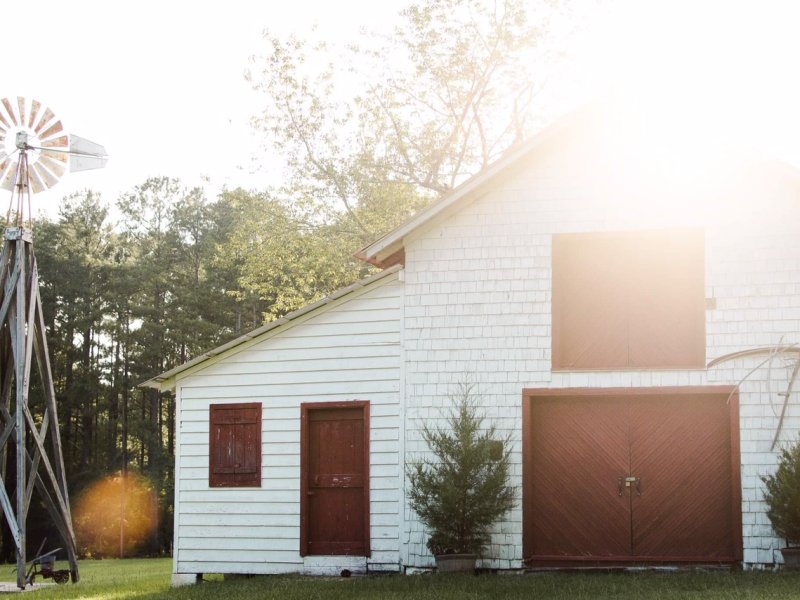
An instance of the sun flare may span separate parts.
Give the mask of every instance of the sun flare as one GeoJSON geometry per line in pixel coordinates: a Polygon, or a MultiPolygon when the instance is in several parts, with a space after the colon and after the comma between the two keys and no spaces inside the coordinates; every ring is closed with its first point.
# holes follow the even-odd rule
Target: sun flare
{"type": "Polygon", "coordinates": [[[596,94],[607,94],[648,105],[659,113],[666,129],[679,125],[684,130],[702,130],[713,136],[756,146],[777,155],[800,157],[796,141],[800,132],[800,117],[796,108],[800,95],[800,80],[794,76],[800,45],[795,27],[800,20],[800,3],[780,1],[753,2],[685,1],[662,2],[621,0],[613,3],[600,3],[584,35],[577,42],[576,59],[581,77],[596,94]]]}
{"type": "Polygon", "coordinates": [[[114,556],[125,556],[144,542],[151,533],[156,523],[156,501],[152,485],[143,477],[132,474],[125,476],[115,474],[102,479],[89,486],[80,496],[74,510],[73,517],[79,546],[83,552],[95,557],[114,556]]]}

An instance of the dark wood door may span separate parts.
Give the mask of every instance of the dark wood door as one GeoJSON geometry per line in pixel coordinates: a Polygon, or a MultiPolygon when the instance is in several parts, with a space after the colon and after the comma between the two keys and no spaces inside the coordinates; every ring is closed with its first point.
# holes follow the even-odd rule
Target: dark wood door
{"type": "Polygon", "coordinates": [[[532,520],[533,538],[532,554],[542,557],[555,557],[587,555],[602,557],[610,557],[629,554],[631,536],[628,498],[619,495],[615,483],[620,475],[628,472],[628,446],[625,422],[616,415],[627,408],[624,402],[610,399],[600,403],[587,398],[565,402],[557,398],[542,398],[534,403],[531,425],[532,497],[524,499],[533,505],[533,514],[543,516],[532,520]]]}
{"type": "Polygon", "coordinates": [[[632,554],[642,557],[666,557],[678,560],[730,560],[736,555],[732,533],[735,521],[731,499],[732,480],[729,411],[725,396],[715,396],[705,399],[683,395],[632,400],[630,421],[631,459],[630,473],[640,481],[636,490],[630,490],[633,529],[632,554]]]}
{"type": "Polygon", "coordinates": [[[364,556],[368,554],[369,513],[368,457],[368,404],[351,402],[332,405],[304,405],[303,432],[303,486],[301,491],[305,496],[301,537],[306,554],[321,555],[349,555],[364,556]]]}
{"type": "Polygon", "coordinates": [[[668,562],[683,561],[738,561],[741,551],[738,469],[738,445],[732,436],[738,436],[727,394],[694,393],[655,394],[651,392],[601,393],[587,394],[585,389],[580,396],[535,397],[526,408],[528,425],[525,434],[524,557],[535,562],[570,561],[668,562]]]}

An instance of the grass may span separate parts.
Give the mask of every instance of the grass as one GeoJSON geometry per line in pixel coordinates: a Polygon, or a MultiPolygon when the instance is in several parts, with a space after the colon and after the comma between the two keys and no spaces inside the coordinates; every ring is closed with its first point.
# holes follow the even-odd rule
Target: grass
{"type": "MultiPolygon", "coordinates": [[[[274,576],[245,578],[223,581],[217,576],[199,585],[173,589],[169,587],[171,559],[131,559],[122,560],[81,561],[81,583],[49,587],[23,597],[28,598],[78,598],[96,600],[115,600],[134,597],[141,600],[270,599],[292,600],[296,599],[355,600],[360,599],[409,600],[538,599],[611,599],[615,600],[652,599],[800,599],[800,573],[717,572],[701,573],[566,574],[560,573],[517,575],[447,576],[441,575],[352,577],[348,579],[293,576],[274,576]]],[[[11,581],[14,577],[9,566],[0,573],[0,579],[11,581]]]]}
{"type": "MultiPolygon", "coordinates": [[[[25,594],[24,598],[84,598],[89,599],[148,598],[155,594],[163,593],[169,590],[170,575],[172,567],[172,559],[127,559],[125,560],[89,560],[79,561],[80,582],[75,585],[68,583],[63,585],[53,586],[37,591],[31,595],[25,594]]],[[[17,581],[13,565],[1,565],[0,570],[0,581],[17,581]]],[[[64,561],[58,561],[55,569],[68,569],[68,564],[64,561]]],[[[53,580],[36,577],[36,583],[49,583],[53,580]]]]}

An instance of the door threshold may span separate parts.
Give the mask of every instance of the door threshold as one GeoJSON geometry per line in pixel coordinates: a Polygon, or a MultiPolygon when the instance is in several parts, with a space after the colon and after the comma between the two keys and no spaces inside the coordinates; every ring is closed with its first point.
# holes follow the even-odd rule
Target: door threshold
{"type": "Polygon", "coordinates": [[[680,573],[703,572],[729,572],[737,569],[739,564],[726,564],[712,563],[706,564],[694,563],[692,564],[666,565],[610,565],[602,566],[598,565],[588,566],[548,566],[526,567],[524,572],[529,574],[548,573],[610,573],[631,574],[648,572],[655,573],[680,573]]]}

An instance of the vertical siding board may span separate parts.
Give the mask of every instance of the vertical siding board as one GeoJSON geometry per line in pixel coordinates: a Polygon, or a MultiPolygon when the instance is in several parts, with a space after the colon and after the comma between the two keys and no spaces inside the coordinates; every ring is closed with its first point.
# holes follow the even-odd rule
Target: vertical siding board
{"type": "Polygon", "coordinates": [[[181,487],[183,474],[182,452],[183,436],[182,430],[183,426],[182,418],[183,410],[181,387],[177,386],[175,392],[176,428],[175,429],[175,448],[174,495],[173,540],[173,563],[172,572],[176,574],[180,572],[179,569],[180,551],[182,539],[181,533],[182,512],[178,509],[181,505],[182,497],[181,487]]]}

